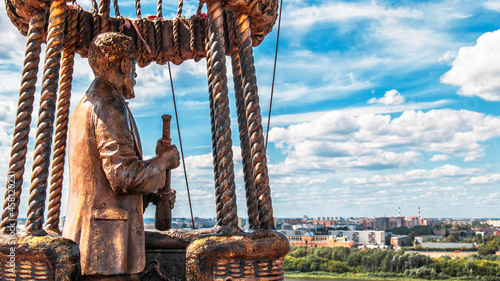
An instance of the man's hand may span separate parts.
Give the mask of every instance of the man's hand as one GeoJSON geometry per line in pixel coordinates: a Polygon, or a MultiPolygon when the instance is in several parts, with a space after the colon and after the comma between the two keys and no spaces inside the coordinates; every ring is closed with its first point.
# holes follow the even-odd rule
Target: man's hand
{"type": "Polygon", "coordinates": [[[169,169],[174,169],[178,167],[180,163],[180,158],[179,153],[175,145],[171,145],[162,139],[160,139],[157,143],[156,152],[157,156],[162,158],[165,159],[165,163],[167,164],[166,168],[169,169]]]}

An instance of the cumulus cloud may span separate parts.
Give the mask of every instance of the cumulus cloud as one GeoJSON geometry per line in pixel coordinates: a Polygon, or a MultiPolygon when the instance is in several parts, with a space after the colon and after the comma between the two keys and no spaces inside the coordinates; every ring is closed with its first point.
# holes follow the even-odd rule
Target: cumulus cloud
{"type": "Polygon", "coordinates": [[[394,90],[387,91],[384,96],[385,97],[379,98],[373,98],[368,101],[368,104],[374,104],[395,105],[399,105],[404,103],[405,99],[397,90],[393,89],[394,90]]]}
{"type": "Polygon", "coordinates": [[[406,8],[389,9],[377,4],[374,2],[368,4],[333,2],[326,2],[326,4],[311,6],[303,6],[303,3],[298,4],[292,3],[288,8],[289,14],[284,21],[285,24],[294,26],[296,28],[306,28],[317,23],[325,23],[339,22],[351,20],[372,19],[377,19],[385,17],[398,18],[418,18],[422,16],[422,12],[406,8]],[[299,17],[301,21],[296,21],[299,17]]]}
{"type": "Polygon", "coordinates": [[[487,184],[496,183],[500,182],[500,174],[498,173],[494,173],[496,174],[493,174],[478,176],[470,178],[471,179],[467,181],[466,184],[487,184]]]}
{"type": "Polygon", "coordinates": [[[448,51],[440,57],[439,56],[438,62],[452,62],[453,59],[455,59],[456,55],[454,52],[448,51]]]}
{"type": "Polygon", "coordinates": [[[486,33],[478,38],[475,46],[460,48],[457,56],[453,62],[452,68],[441,77],[441,82],[460,87],[459,94],[466,96],[477,96],[487,101],[500,101],[500,50],[498,46],[500,45],[500,30],[486,33]]]}
{"type": "Polygon", "coordinates": [[[491,10],[500,12],[500,1],[487,1],[482,5],[486,8],[491,10]]]}
{"type": "Polygon", "coordinates": [[[416,169],[401,173],[389,175],[376,175],[369,178],[347,178],[343,180],[343,183],[347,185],[367,185],[396,186],[402,184],[418,184],[424,182],[427,187],[429,184],[429,180],[442,180],[445,178],[457,178],[470,177],[482,171],[478,169],[464,169],[454,165],[446,165],[429,170],[423,169],[416,169]]]}
{"type": "Polygon", "coordinates": [[[484,149],[481,143],[489,139],[500,136],[500,118],[465,110],[442,109],[425,112],[419,111],[404,111],[401,116],[394,118],[388,115],[365,114],[357,116],[349,115],[341,111],[331,111],[312,121],[289,126],[288,128],[276,127],[270,131],[269,139],[288,156],[285,161],[275,168],[282,171],[300,171],[323,170],[338,171],[346,168],[383,169],[408,166],[420,162],[420,150],[461,157],[466,161],[479,160],[484,154],[484,149]]]}
{"type": "Polygon", "coordinates": [[[450,159],[450,156],[445,154],[436,154],[434,155],[428,160],[434,162],[441,161],[445,161],[450,159]]]}

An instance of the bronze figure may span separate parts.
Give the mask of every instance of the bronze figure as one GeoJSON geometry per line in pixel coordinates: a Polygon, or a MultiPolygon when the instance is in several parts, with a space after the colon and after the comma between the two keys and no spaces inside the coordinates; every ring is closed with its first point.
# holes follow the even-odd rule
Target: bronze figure
{"type": "Polygon", "coordinates": [[[197,13],[189,18],[182,17],[183,0],[179,0],[175,19],[163,19],[162,0],[158,0],[157,15],[141,18],[140,0],[135,0],[137,20],[120,16],[118,0],[113,0],[115,17],[110,16],[110,0],[92,0],[93,11],[86,11],[78,5],[67,5],[65,1],[5,0],[7,15],[23,35],[28,34],[25,63],[9,171],[9,177],[0,227],[0,280],[12,281],[37,279],[79,281],[83,274],[83,280],[284,280],[283,260],[289,249],[288,239],[275,229],[252,46],[259,45],[272,28],[277,17],[278,0],[200,0],[197,13]],[[153,62],[162,65],[169,63],[179,64],[191,59],[198,61],[206,56],[212,138],[217,224],[213,229],[184,230],[170,229],[175,193],[170,187],[170,170],[179,166],[179,152],[170,142],[170,116],[164,115],[163,137],[158,141],[155,158],[144,161],[137,128],[126,101],[134,97],[135,66],[144,67],[153,62]],[[16,232],[31,115],[40,50],[42,43],[47,45],[33,173],[25,235],[16,232]],[[225,56],[231,56],[241,146],[245,178],[245,189],[250,228],[246,233],[238,227],[226,68],[225,56]],[[68,161],[70,172],[69,202],[63,237],[60,237],[59,222],[68,118],[74,53],[89,59],[95,78],[83,99],[73,112],[69,126],[68,161]],[[155,230],[144,231],[143,211],[150,202],[156,205],[155,230]],[[47,220],[44,228],[44,216],[51,152],[53,157],[47,220]],[[55,135],[53,131],[56,100],[58,101],[55,135]],[[201,12],[206,3],[207,15],[201,12]],[[52,152],[51,140],[54,136],[54,147],[52,152]]]}
{"type": "Polygon", "coordinates": [[[89,63],[96,77],[87,92],[72,114],[69,129],[69,157],[70,181],[69,202],[63,236],[74,241],[79,245],[81,256],[81,269],[85,280],[131,280],[138,279],[137,274],[145,268],[145,247],[143,219],[143,202],[142,195],[152,193],[165,185],[166,170],[176,168],[179,164],[179,154],[175,146],[159,140],[156,149],[156,156],[149,160],[143,162],[141,145],[135,122],[125,100],[134,98],[135,72],[136,59],[131,38],[119,33],[109,32],[98,35],[92,42],[89,52],[89,63]],[[124,274],[136,276],[132,277],[119,276],[124,274]]]}

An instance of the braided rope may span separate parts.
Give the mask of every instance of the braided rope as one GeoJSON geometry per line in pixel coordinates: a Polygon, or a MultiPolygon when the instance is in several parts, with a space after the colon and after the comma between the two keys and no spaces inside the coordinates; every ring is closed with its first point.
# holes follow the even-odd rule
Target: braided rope
{"type": "Polygon", "coordinates": [[[241,70],[240,59],[238,51],[236,30],[235,25],[234,13],[228,13],[228,21],[231,25],[230,39],[232,44],[232,55],[231,53],[233,78],[237,111],[239,134],[243,169],[245,185],[246,200],[248,217],[249,217],[249,228],[252,230],[257,230],[259,225],[258,203],[255,182],[255,178],[253,172],[253,166],[251,154],[249,135],[247,123],[247,117],[245,111],[245,102],[241,70]]]}
{"type": "Polygon", "coordinates": [[[142,18],[141,17],[141,7],[140,0],[136,0],[135,2],[136,6],[136,14],[138,19],[142,18]]]}
{"type": "Polygon", "coordinates": [[[100,0],[99,3],[99,13],[101,17],[100,28],[101,26],[101,32],[106,32],[110,31],[111,26],[110,25],[110,0],[100,0]]]}
{"type": "Polygon", "coordinates": [[[61,69],[61,74],[57,110],[56,128],[54,142],[54,151],[52,165],[50,186],[49,193],[49,201],[46,225],[46,229],[60,234],[59,225],[59,219],[61,203],[61,194],[62,190],[67,134],[72,83],[72,78],[76,43],[78,15],[73,13],[68,20],[68,31],[69,43],[63,54],[61,69]]]}
{"type": "Polygon", "coordinates": [[[217,152],[220,192],[220,203],[222,206],[221,216],[222,220],[222,226],[232,228],[237,227],[237,220],[236,199],[234,177],[234,169],[232,147],[231,135],[227,81],[225,59],[225,51],[223,19],[223,12],[221,2],[213,2],[208,5],[209,41],[210,59],[209,70],[213,79],[211,82],[212,86],[213,104],[215,119],[215,136],[217,140],[217,152]]]}
{"type": "Polygon", "coordinates": [[[190,40],[190,49],[193,55],[193,59],[197,62],[201,59],[200,58],[197,54],[195,46],[195,41],[196,35],[194,25],[194,19],[198,16],[194,15],[193,15],[189,21],[190,40]]]}
{"type": "Polygon", "coordinates": [[[248,16],[240,12],[237,17],[237,25],[238,45],[242,74],[246,108],[246,113],[249,132],[254,173],[257,192],[260,225],[260,229],[274,229],[274,225],[272,204],[270,192],[266,153],[265,151],[263,133],[259,102],[257,83],[253,55],[252,42],[248,16]]]}
{"type": "Polygon", "coordinates": [[[211,62],[210,46],[207,37],[206,46],[206,51],[207,73],[208,79],[209,97],[210,117],[211,131],[212,149],[213,163],[214,177],[216,200],[217,223],[218,227],[222,225],[222,217],[221,219],[222,206],[220,203],[220,193],[219,176],[217,162],[218,164],[217,155],[217,140],[215,134],[215,117],[213,103],[213,97],[212,93],[213,87],[212,88],[214,78],[212,70],[210,66],[211,62]]]}
{"type": "Polygon", "coordinates": [[[79,16],[78,34],[80,34],[79,38],[78,39],[78,44],[77,42],[78,47],[83,49],[84,43],[84,39],[85,39],[83,35],[85,31],[85,23],[86,23],[84,15],[84,11],[82,7],[81,6],[77,6],[77,8],[79,16]]]}
{"type": "Polygon", "coordinates": [[[180,18],[182,14],[183,6],[183,0],[179,0],[178,5],[176,16],[178,18],[180,18]]]}
{"type": "MultiPolygon", "coordinates": [[[[183,0],[179,0],[178,5],[176,16],[173,22],[173,34],[174,46],[176,61],[179,56],[180,58],[180,48],[179,29],[179,24],[180,18],[182,14],[183,2],[183,0]]],[[[178,64],[182,63],[182,59],[179,59],[181,60],[175,62],[178,64]]]]}
{"type": "Polygon", "coordinates": [[[98,12],[97,10],[93,10],[92,13],[93,20],[92,25],[92,38],[95,38],[99,33],[100,35],[100,24],[98,12]]]}
{"type": "Polygon", "coordinates": [[[166,63],[167,62],[159,57],[161,57],[160,55],[162,47],[162,26],[161,26],[163,16],[162,7],[162,0],[157,0],[157,16],[154,22],[155,36],[155,43],[156,51],[155,55],[156,59],[155,60],[158,64],[162,65],[166,63]]]}
{"type": "Polygon", "coordinates": [[[202,12],[203,5],[204,3],[200,1],[199,2],[197,10],[196,15],[200,15],[202,12]]]}
{"type": "Polygon", "coordinates": [[[138,66],[142,68],[142,67],[146,66],[146,46],[144,42],[147,42],[147,32],[145,32],[146,28],[146,19],[137,19],[136,22],[137,22],[138,32],[138,36],[142,36],[144,43],[142,40],[138,40],[137,45],[137,52],[138,66]]]}
{"type": "Polygon", "coordinates": [[[3,207],[2,220],[0,227],[4,233],[7,233],[6,227],[10,224],[16,230],[23,181],[29,136],[34,97],[36,90],[37,75],[39,67],[42,38],[45,22],[45,11],[41,10],[37,10],[32,16],[29,24],[29,28],[20,90],[19,95],[18,107],[13,135],[12,147],[8,175],[14,175],[14,193],[12,196],[12,183],[7,183],[3,207]]]}
{"type": "Polygon", "coordinates": [[[159,17],[157,17],[154,22],[155,34],[155,39],[156,53],[155,55],[157,64],[164,65],[166,62],[166,60],[162,58],[161,54],[162,46],[163,46],[162,41],[162,19],[159,17]]]}
{"type": "Polygon", "coordinates": [[[162,0],[157,0],[157,18],[161,18],[159,19],[163,18],[162,5],[162,0]]]}
{"type": "Polygon", "coordinates": [[[26,224],[27,233],[38,236],[46,234],[42,227],[44,219],[43,215],[45,207],[46,191],[51,149],[55,106],[58,82],[62,47],[64,32],[66,2],[63,0],[55,0],[51,3],[47,41],[47,46],[45,60],[39,116],[36,135],[36,139],[30,191],[28,211],[28,218],[26,224]]]}
{"type": "MultiPolygon", "coordinates": [[[[190,48],[193,54],[193,59],[197,62],[201,60],[201,58],[196,50],[195,42],[196,36],[196,31],[194,27],[194,20],[199,17],[200,14],[201,16],[203,6],[203,2],[200,1],[197,8],[196,15],[192,16],[190,22],[189,21],[190,37],[190,48]]],[[[208,55],[205,56],[208,57],[208,55]]]]}
{"type": "Polygon", "coordinates": [[[113,0],[113,4],[115,15],[115,17],[119,17],[121,16],[119,8],[118,0],[113,0]]]}
{"type": "Polygon", "coordinates": [[[217,226],[222,226],[222,214],[221,195],[219,181],[218,163],[217,152],[217,142],[215,124],[215,116],[213,102],[213,97],[212,93],[213,89],[214,74],[210,66],[212,61],[209,40],[208,35],[204,38],[206,38],[206,43],[205,47],[206,51],[207,73],[208,79],[209,97],[210,117],[211,130],[212,150],[213,161],[214,179],[214,183],[216,199],[217,226]]]}

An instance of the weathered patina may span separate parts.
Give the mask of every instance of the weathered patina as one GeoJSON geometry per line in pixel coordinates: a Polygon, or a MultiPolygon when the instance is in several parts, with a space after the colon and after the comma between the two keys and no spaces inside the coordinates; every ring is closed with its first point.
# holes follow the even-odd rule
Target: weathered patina
{"type": "Polygon", "coordinates": [[[135,58],[130,37],[117,33],[109,32],[101,34],[93,41],[89,53],[89,63],[95,75],[95,79],[86,94],[75,109],[72,115],[69,127],[69,156],[70,184],[68,208],[63,236],[76,242],[80,246],[82,275],[103,275],[136,274],[142,271],[145,265],[145,256],[142,195],[151,193],[163,187],[165,183],[166,169],[176,168],[179,164],[179,155],[176,147],[159,140],[155,157],[147,161],[142,161],[142,150],[137,128],[132,115],[125,100],[135,97],[133,88],[135,83],[135,58]]]}

